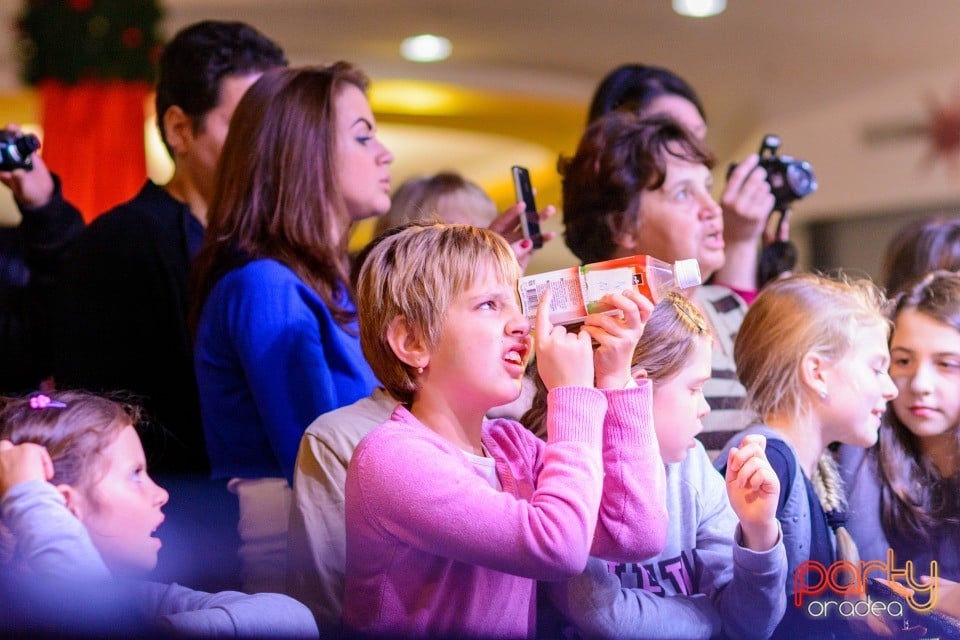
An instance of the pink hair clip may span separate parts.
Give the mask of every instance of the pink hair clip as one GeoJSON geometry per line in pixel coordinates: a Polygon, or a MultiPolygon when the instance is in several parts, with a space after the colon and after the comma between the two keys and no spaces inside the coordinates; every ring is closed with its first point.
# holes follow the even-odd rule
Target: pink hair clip
{"type": "Polygon", "coordinates": [[[39,394],[30,398],[29,404],[32,409],[57,408],[63,409],[68,406],[64,403],[59,401],[53,400],[45,394],[39,394]]]}

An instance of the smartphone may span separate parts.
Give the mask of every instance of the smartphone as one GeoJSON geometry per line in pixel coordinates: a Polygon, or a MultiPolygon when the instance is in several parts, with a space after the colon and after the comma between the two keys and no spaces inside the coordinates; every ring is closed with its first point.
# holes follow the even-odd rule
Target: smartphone
{"type": "Polygon", "coordinates": [[[525,202],[525,212],[520,217],[521,228],[525,238],[530,240],[535,249],[539,249],[544,245],[540,229],[538,212],[535,202],[528,170],[524,167],[518,166],[512,166],[512,173],[517,201],[525,202]]]}

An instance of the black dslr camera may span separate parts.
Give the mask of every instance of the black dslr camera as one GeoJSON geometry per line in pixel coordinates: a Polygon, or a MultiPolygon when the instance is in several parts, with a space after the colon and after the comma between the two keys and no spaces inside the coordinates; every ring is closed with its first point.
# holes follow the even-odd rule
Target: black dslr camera
{"type": "MultiPolygon", "coordinates": [[[[769,134],[764,137],[760,148],[758,166],[764,169],[767,175],[767,181],[775,198],[774,211],[784,212],[789,204],[808,195],[816,190],[818,186],[812,167],[808,162],[795,159],[789,156],[779,156],[775,154],[781,145],[781,141],[778,135],[769,134]]],[[[727,174],[727,180],[738,164],[730,164],[727,174]]]]}
{"type": "Polygon", "coordinates": [[[769,134],[764,137],[760,148],[758,165],[766,171],[768,183],[775,198],[774,210],[783,212],[791,202],[801,199],[815,191],[818,186],[812,167],[808,162],[795,159],[786,155],[778,156],[777,151],[782,143],[779,136],[769,134]]]}
{"type": "MultiPolygon", "coordinates": [[[[778,156],[777,151],[782,143],[779,136],[769,134],[764,137],[760,148],[758,165],[766,171],[766,178],[775,199],[773,210],[781,213],[776,225],[776,237],[779,238],[789,204],[814,192],[818,186],[812,167],[808,162],[785,156],[778,156]]],[[[763,247],[758,267],[758,283],[761,287],[767,282],[778,277],[782,274],[793,270],[797,261],[797,250],[791,242],[777,239],[763,247]]],[[[727,179],[737,165],[732,163],[727,174],[727,179]]]]}
{"type": "Polygon", "coordinates": [[[24,134],[8,130],[0,130],[0,171],[12,171],[16,169],[32,170],[33,164],[31,157],[34,151],[40,148],[40,140],[33,134],[24,134]]]}

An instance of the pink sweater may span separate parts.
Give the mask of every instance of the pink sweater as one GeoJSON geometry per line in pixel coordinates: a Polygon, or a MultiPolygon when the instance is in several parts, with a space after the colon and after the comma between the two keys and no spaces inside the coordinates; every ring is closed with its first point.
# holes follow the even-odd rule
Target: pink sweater
{"type": "Polygon", "coordinates": [[[548,397],[548,443],[544,443],[515,421],[496,420],[485,423],[482,441],[495,462],[502,491],[495,491],[458,448],[426,427],[403,407],[361,442],[350,461],[346,482],[346,577],[344,620],[348,629],[364,633],[419,637],[532,637],[535,629],[535,580],[564,580],[582,572],[590,553],[614,561],[651,557],[662,550],[666,536],[665,476],[652,423],[650,382],[636,388],[614,392],[569,386],[553,390],[548,397]]]}

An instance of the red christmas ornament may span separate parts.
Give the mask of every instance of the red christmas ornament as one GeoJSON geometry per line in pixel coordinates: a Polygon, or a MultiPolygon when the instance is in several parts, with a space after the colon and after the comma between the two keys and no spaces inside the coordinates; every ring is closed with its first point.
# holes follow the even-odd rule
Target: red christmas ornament
{"type": "Polygon", "coordinates": [[[139,28],[133,27],[128,27],[123,30],[121,34],[121,42],[124,47],[129,48],[135,48],[141,45],[144,39],[143,33],[139,28]]]}
{"type": "Polygon", "coordinates": [[[93,0],[68,0],[68,5],[71,10],[79,12],[86,11],[90,9],[93,4],[93,0]]]}
{"type": "Polygon", "coordinates": [[[153,64],[158,64],[160,56],[163,50],[163,45],[157,44],[150,48],[148,55],[149,58],[153,64]]]}
{"type": "Polygon", "coordinates": [[[921,165],[925,168],[938,161],[943,161],[952,173],[960,172],[960,88],[955,88],[951,97],[942,102],[930,93],[926,96],[928,119],[924,132],[929,144],[927,152],[921,161],[921,165]]]}

